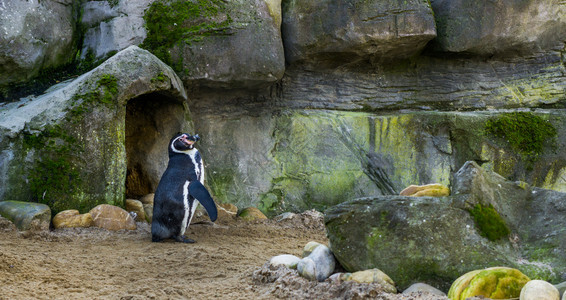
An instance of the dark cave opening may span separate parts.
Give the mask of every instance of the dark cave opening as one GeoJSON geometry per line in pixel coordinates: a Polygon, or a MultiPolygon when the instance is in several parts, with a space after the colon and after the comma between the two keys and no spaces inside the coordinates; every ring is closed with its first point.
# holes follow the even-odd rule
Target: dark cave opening
{"type": "Polygon", "coordinates": [[[159,180],[167,165],[168,159],[168,145],[170,138],[184,127],[185,119],[185,106],[177,100],[159,93],[151,93],[129,100],[126,107],[125,130],[125,142],[127,161],[126,188],[126,199],[138,199],[146,194],[153,193],[157,187],[159,180]]]}

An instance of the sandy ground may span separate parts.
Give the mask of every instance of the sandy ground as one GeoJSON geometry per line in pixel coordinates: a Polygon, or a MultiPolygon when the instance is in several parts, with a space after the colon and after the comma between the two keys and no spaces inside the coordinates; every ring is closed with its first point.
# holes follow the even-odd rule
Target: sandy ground
{"type": "Polygon", "coordinates": [[[331,298],[424,299],[440,299],[426,295],[407,296],[382,293],[379,286],[365,285],[343,285],[310,282],[296,275],[296,271],[285,269],[270,270],[265,264],[271,257],[281,254],[301,255],[303,246],[310,241],[327,242],[322,225],[309,219],[297,218],[281,222],[270,220],[247,222],[235,219],[214,224],[192,224],[188,231],[188,236],[196,240],[196,244],[185,244],[170,242],[152,243],[149,224],[138,223],[138,230],[113,232],[97,228],[77,229],[61,229],[48,232],[19,232],[5,219],[0,219],[0,299],[233,299],[265,299],[280,298],[327,299],[331,298]]]}

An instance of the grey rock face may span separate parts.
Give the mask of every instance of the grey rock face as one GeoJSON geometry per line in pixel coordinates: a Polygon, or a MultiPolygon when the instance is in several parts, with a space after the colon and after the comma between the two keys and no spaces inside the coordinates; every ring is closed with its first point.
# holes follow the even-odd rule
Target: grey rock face
{"type": "Polygon", "coordinates": [[[554,0],[545,0],[541,1],[533,0],[481,1],[449,0],[431,0],[436,19],[438,36],[435,41],[439,50],[453,52],[463,52],[486,56],[495,54],[512,55],[526,55],[559,47],[563,47],[563,42],[566,38],[566,5],[562,2],[554,0]]]}
{"type": "Polygon", "coordinates": [[[83,44],[81,47],[81,58],[85,58],[88,55],[93,55],[95,59],[101,59],[111,54],[124,49],[132,45],[138,45],[146,38],[146,30],[144,26],[145,22],[143,18],[144,12],[153,0],[131,1],[122,0],[112,7],[109,1],[87,1],[82,4],[83,15],[81,20],[82,24],[86,29],[83,44]]]}
{"type": "Polygon", "coordinates": [[[37,75],[43,69],[59,67],[68,63],[75,57],[76,49],[75,43],[76,35],[76,1],[69,0],[21,1],[11,1],[0,1],[0,89],[10,84],[23,82],[37,75]]]}
{"type": "Polygon", "coordinates": [[[8,104],[0,108],[0,160],[6,164],[1,167],[0,182],[0,198],[27,201],[33,200],[48,203],[55,212],[71,208],[85,211],[101,203],[121,205],[125,194],[144,195],[156,185],[167,164],[167,145],[171,136],[180,130],[190,131],[191,126],[184,88],[180,80],[171,69],[148,52],[132,45],[116,55],[97,68],[41,96],[24,101],[8,104]]]}
{"type": "Polygon", "coordinates": [[[566,90],[566,69],[562,63],[560,52],[553,52],[507,61],[453,58],[448,59],[420,56],[412,64],[373,68],[359,66],[353,70],[331,69],[333,70],[311,68],[306,70],[292,65],[288,68],[282,83],[280,104],[286,107],[351,110],[367,110],[371,111],[409,109],[436,110],[480,110],[496,108],[503,109],[522,107],[537,107],[563,103],[566,90]]]}
{"type": "Polygon", "coordinates": [[[435,24],[431,7],[426,1],[340,1],[333,0],[317,1],[307,1],[285,0],[282,2],[283,20],[282,29],[287,61],[293,63],[298,61],[315,62],[330,62],[337,65],[349,64],[362,59],[370,59],[377,62],[410,57],[418,53],[423,49],[427,42],[436,36],[435,24]]]}
{"type": "Polygon", "coordinates": [[[261,0],[245,1],[205,1],[201,3],[186,1],[154,1],[145,14],[151,21],[146,40],[141,45],[175,68],[187,87],[235,88],[239,89],[264,87],[272,84],[282,77],[285,69],[283,47],[280,30],[280,1],[265,1],[261,0]]]}

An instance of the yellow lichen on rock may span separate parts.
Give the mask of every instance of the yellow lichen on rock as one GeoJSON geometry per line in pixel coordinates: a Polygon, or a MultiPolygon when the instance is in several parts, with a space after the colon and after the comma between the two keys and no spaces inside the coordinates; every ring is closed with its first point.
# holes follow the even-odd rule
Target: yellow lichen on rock
{"type": "Polygon", "coordinates": [[[400,196],[422,197],[426,196],[435,197],[450,196],[450,189],[442,184],[434,183],[435,184],[420,185],[422,186],[415,185],[411,185],[400,192],[400,196]]]}
{"type": "Polygon", "coordinates": [[[448,293],[448,297],[452,300],[462,300],[470,297],[481,296],[493,299],[503,299],[518,298],[523,287],[530,279],[517,269],[504,267],[494,267],[481,270],[477,270],[466,273],[454,281],[448,293]]]}

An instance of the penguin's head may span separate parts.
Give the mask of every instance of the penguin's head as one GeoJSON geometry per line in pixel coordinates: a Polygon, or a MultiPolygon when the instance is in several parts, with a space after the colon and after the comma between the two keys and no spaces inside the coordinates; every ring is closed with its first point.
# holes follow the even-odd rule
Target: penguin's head
{"type": "Polygon", "coordinates": [[[194,145],[200,138],[198,134],[192,135],[185,133],[177,133],[171,140],[169,148],[170,152],[179,153],[194,149],[194,145]]]}

